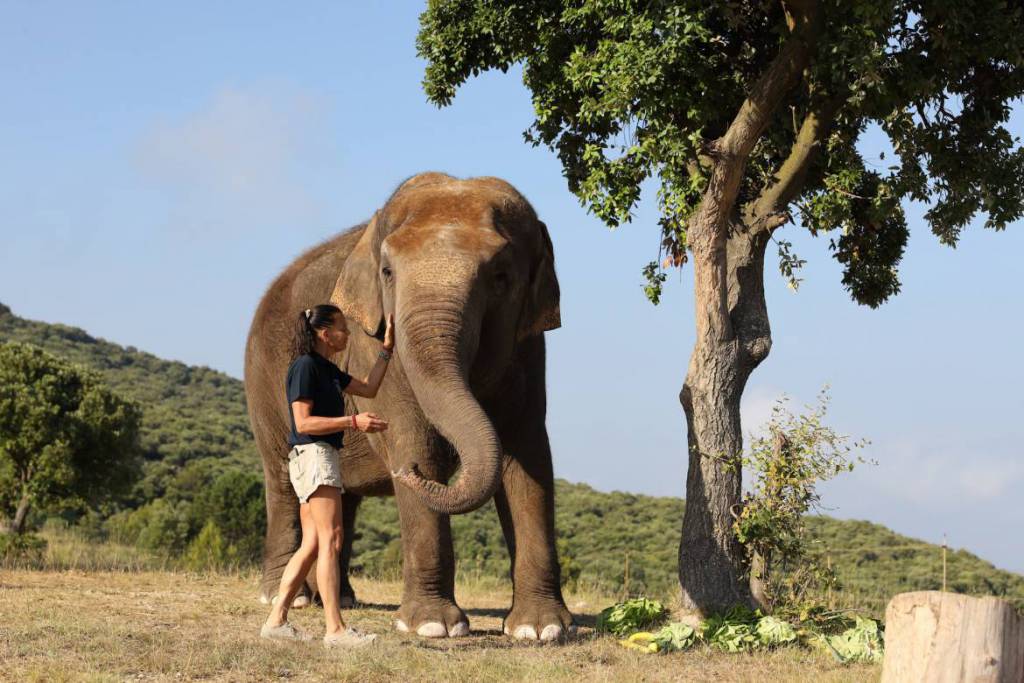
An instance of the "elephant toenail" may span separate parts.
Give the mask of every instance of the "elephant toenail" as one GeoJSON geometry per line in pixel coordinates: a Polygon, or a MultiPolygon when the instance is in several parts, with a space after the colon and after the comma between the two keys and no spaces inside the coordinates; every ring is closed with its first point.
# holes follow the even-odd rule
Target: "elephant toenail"
{"type": "Polygon", "coordinates": [[[438,622],[426,622],[418,627],[417,634],[424,637],[435,638],[447,637],[448,632],[445,626],[438,622]]]}
{"type": "Polygon", "coordinates": [[[395,627],[397,631],[404,633],[408,633],[409,631],[408,625],[401,619],[397,619],[395,622],[395,627]]]}
{"type": "Polygon", "coordinates": [[[266,595],[260,594],[259,599],[260,603],[265,605],[272,604],[272,602],[270,598],[269,599],[266,595]]]}
{"type": "Polygon", "coordinates": [[[533,626],[526,625],[522,625],[515,629],[513,636],[518,639],[522,639],[537,640],[537,635],[536,631],[533,626]]]}
{"type": "Polygon", "coordinates": [[[551,641],[559,639],[563,634],[563,630],[561,626],[556,624],[550,624],[544,627],[540,635],[540,641],[551,641]]]}
{"type": "Polygon", "coordinates": [[[292,604],[292,608],[297,609],[301,609],[310,606],[310,601],[308,597],[304,595],[299,596],[295,597],[292,604]]]}
{"type": "Polygon", "coordinates": [[[465,622],[457,622],[448,632],[448,637],[461,637],[469,635],[469,625],[465,622]]]}

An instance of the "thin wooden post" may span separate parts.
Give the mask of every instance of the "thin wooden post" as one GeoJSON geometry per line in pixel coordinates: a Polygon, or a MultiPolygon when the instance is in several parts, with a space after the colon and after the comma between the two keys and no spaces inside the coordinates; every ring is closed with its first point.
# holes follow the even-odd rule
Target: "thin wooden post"
{"type": "Polygon", "coordinates": [[[628,550],[625,555],[624,581],[623,590],[624,594],[623,599],[629,599],[630,570],[630,554],[628,550]]]}
{"type": "Polygon", "coordinates": [[[947,538],[944,532],[942,547],[942,591],[947,592],[947,538]]]}
{"type": "Polygon", "coordinates": [[[831,566],[831,557],[830,552],[827,552],[826,556],[827,572],[828,570],[829,579],[827,591],[827,604],[829,609],[833,609],[832,593],[831,566]]]}

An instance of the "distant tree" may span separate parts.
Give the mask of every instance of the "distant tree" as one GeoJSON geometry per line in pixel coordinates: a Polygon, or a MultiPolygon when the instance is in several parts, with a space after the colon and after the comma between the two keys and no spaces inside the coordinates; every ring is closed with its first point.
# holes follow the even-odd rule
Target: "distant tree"
{"type": "Polygon", "coordinates": [[[225,546],[233,548],[239,559],[246,562],[257,560],[262,548],[266,526],[264,489],[262,476],[253,472],[238,470],[228,470],[220,475],[196,497],[191,506],[191,514],[194,528],[198,530],[213,522],[225,546]]]}
{"type": "Polygon", "coordinates": [[[740,501],[742,439],[739,401],[749,376],[770,352],[771,338],[763,285],[764,255],[769,242],[776,240],[782,273],[795,288],[800,260],[775,233],[796,218],[813,234],[832,233],[832,254],[843,266],[843,284],[857,302],[876,307],[900,290],[897,268],[909,233],[900,202],[913,199],[929,206],[925,218],[942,243],[952,246],[976,213],[986,214],[986,227],[1001,229],[1021,215],[1024,153],[1006,127],[1012,103],[1024,94],[1024,11],[1019,0],[677,0],[430,0],[422,18],[417,50],[427,61],[424,89],[432,102],[446,106],[469,76],[522,63],[524,83],[532,94],[536,120],[525,134],[527,141],[548,146],[559,156],[570,191],[610,227],[629,221],[645,180],[657,177],[662,252],[645,269],[647,295],[657,304],[666,269],[693,261],[697,337],[680,397],[688,424],[689,465],[679,567],[684,606],[705,613],[752,601],[743,551],[731,530],[731,511],[740,501]],[[896,156],[887,167],[865,162],[856,146],[869,125],[886,135],[896,156]]]}
{"type": "Polygon", "coordinates": [[[96,373],[74,365],[33,346],[15,343],[0,344],[0,512],[12,532],[22,533],[29,510],[33,507],[56,511],[80,511],[99,504],[128,490],[140,472],[138,432],[141,413],[137,406],[118,397],[104,386],[96,373]]]}

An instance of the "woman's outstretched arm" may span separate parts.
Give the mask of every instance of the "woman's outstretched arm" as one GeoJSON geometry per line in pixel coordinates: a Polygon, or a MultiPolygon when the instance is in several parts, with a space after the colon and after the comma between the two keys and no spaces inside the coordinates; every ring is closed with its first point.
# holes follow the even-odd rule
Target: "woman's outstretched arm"
{"type": "Polygon", "coordinates": [[[383,346],[375,364],[367,378],[361,380],[353,377],[344,390],[347,393],[372,399],[376,396],[388,366],[394,346],[393,315],[388,315],[383,346]]]}

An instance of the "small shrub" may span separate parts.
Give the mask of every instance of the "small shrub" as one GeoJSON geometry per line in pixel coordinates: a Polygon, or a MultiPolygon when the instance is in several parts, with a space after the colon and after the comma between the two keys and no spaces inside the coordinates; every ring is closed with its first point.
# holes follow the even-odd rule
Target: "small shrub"
{"type": "Polygon", "coordinates": [[[19,534],[15,533],[0,533],[0,561],[7,562],[23,562],[36,563],[40,562],[47,546],[47,541],[39,536],[28,533],[19,534]]]}
{"type": "Polygon", "coordinates": [[[743,463],[753,473],[753,487],[745,497],[733,525],[734,534],[746,550],[752,590],[756,598],[767,608],[799,604],[810,589],[835,585],[835,576],[830,568],[823,567],[807,556],[808,532],[806,526],[806,514],[817,509],[820,501],[817,485],[846,471],[851,471],[857,463],[866,461],[852,453],[865,447],[866,441],[850,442],[849,437],[839,434],[823,423],[828,407],[829,397],[826,387],[819,396],[818,405],[802,415],[794,415],[787,410],[784,398],[776,403],[767,427],[767,435],[755,439],[743,463]],[[781,566],[791,569],[786,573],[775,571],[781,566]]]}
{"type": "Polygon", "coordinates": [[[184,555],[183,560],[184,567],[191,571],[214,571],[239,566],[239,554],[236,546],[225,541],[217,524],[211,520],[206,523],[198,535],[189,545],[184,555]]]}
{"type": "Polygon", "coordinates": [[[574,590],[577,588],[582,571],[582,567],[572,554],[567,540],[559,538],[556,543],[560,568],[560,578],[561,586],[570,590],[574,590]]]}
{"type": "Polygon", "coordinates": [[[188,504],[181,502],[174,504],[162,498],[134,510],[119,512],[106,521],[105,528],[113,542],[130,545],[164,554],[176,554],[182,552],[187,546],[190,534],[189,511],[188,504]]]}

